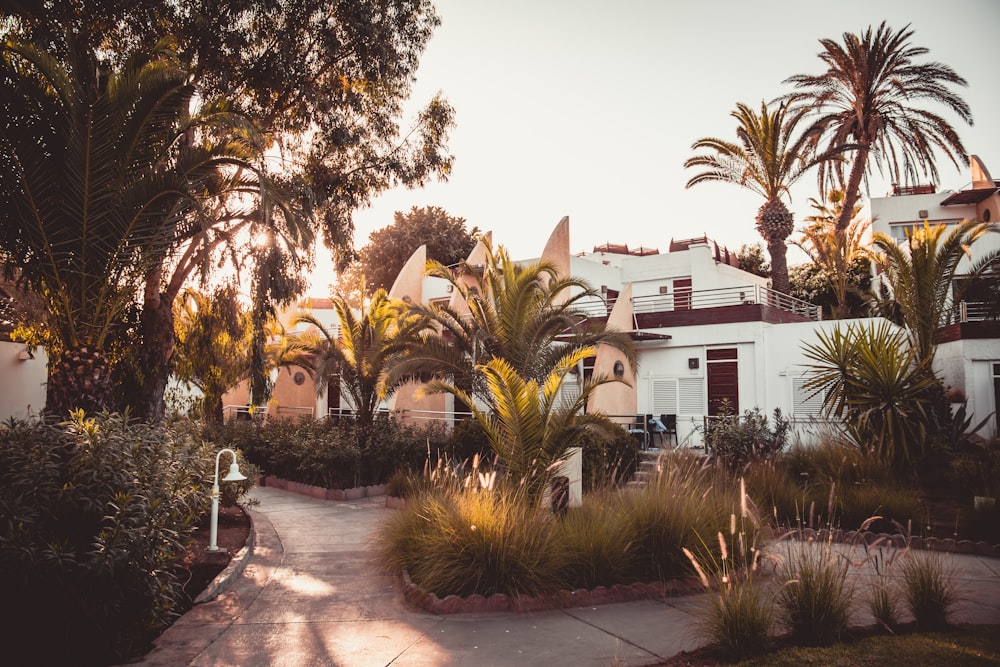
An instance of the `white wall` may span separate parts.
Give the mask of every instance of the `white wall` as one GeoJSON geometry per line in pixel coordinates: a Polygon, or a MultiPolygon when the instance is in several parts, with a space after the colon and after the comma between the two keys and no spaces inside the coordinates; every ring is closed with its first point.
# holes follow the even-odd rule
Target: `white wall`
{"type": "Polygon", "coordinates": [[[32,357],[22,361],[19,356],[25,349],[24,344],[0,341],[0,416],[0,420],[5,420],[11,417],[23,418],[31,414],[38,415],[45,407],[45,384],[47,376],[47,356],[41,348],[35,350],[32,357]]]}

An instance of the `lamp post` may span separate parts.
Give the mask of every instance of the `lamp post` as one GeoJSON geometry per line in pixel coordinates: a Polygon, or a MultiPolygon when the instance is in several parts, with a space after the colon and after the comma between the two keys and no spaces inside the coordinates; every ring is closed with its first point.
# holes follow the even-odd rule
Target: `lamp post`
{"type": "Polygon", "coordinates": [[[236,454],[232,449],[224,448],[217,453],[215,464],[215,470],[213,486],[211,493],[212,501],[210,531],[210,543],[206,551],[214,552],[221,551],[217,544],[218,522],[218,515],[220,490],[219,483],[219,469],[220,457],[224,452],[228,452],[232,455],[233,461],[230,467],[229,473],[224,477],[222,481],[241,481],[247,479],[240,471],[236,459],[236,454]]]}

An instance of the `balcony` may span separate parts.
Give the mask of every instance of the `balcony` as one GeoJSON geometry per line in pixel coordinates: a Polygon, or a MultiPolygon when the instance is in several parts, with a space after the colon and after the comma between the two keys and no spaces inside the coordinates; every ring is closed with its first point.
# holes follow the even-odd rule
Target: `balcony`
{"type": "MultiPolygon", "coordinates": [[[[658,294],[633,297],[633,313],[639,328],[647,328],[743,321],[792,322],[821,319],[820,307],[759,285],[747,285],[735,287],[703,290],[680,291],[670,294],[658,294]]],[[[580,306],[589,316],[597,318],[606,317],[614,307],[615,300],[593,302],[580,306]]]]}

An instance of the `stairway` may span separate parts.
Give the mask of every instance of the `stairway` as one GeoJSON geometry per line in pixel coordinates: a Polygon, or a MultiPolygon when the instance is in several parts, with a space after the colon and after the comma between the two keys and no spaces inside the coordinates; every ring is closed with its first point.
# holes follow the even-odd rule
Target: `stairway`
{"type": "Polygon", "coordinates": [[[628,481],[625,486],[632,489],[643,488],[647,486],[649,482],[657,473],[660,455],[665,453],[670,450],[663,450],[657,448],[639,449],[638,456],[637,468],[632,480],[628,481]]]}

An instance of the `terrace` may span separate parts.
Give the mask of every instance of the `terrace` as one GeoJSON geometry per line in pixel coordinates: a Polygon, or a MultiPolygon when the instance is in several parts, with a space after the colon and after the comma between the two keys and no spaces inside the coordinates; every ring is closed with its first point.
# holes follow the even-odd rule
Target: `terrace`
{"type": "MultiPolygon", "coordinates": [[[[757,321],[774,323],[812,321],[821,320],[821,309],[812,304],[759,285],[744,285],[735,287],[685,291],[672,294],[657,294],[632,297],[633,313],[637,329],[757,321]]],[[[591,317],[602,318],[608,315],[616,303],[614,299],[593,301],[580,307],[591,317]]]]}

